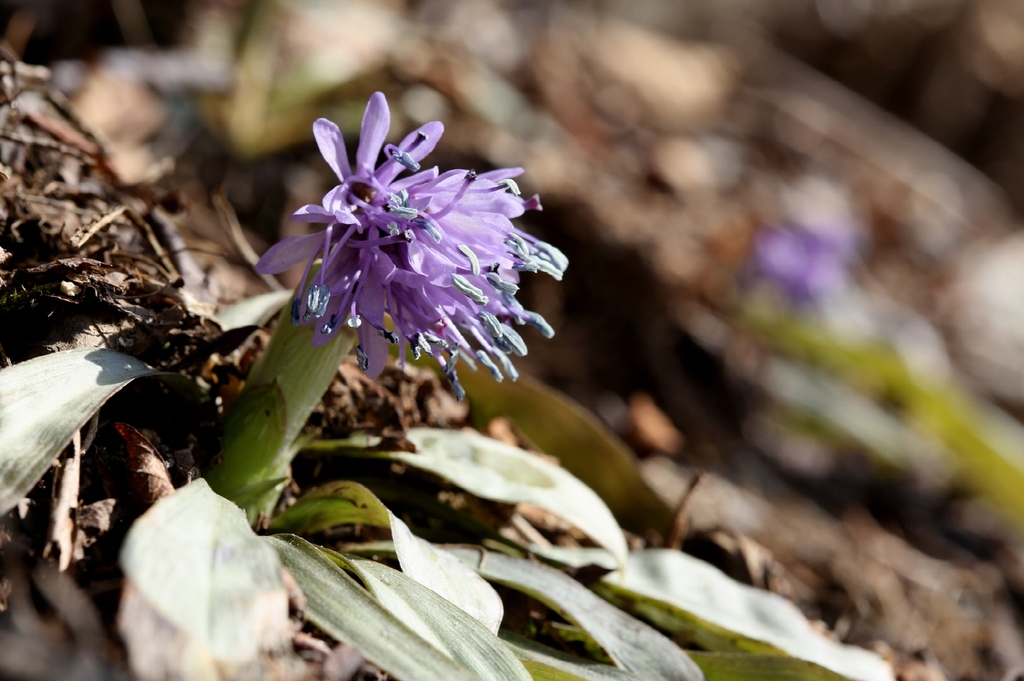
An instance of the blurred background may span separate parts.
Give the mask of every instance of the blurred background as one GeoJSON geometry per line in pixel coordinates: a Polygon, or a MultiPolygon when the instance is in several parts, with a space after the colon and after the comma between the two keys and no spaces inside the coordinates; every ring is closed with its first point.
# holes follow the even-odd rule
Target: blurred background
{"type": "Polygon", "coordinates": [[[4,49],[12,56],[51,68],[53,81],[108,146],[122,182],[155,186],[180,224],[213,298],[228,303],[269,289],[248,265],[276,239],[306,228],[286,218],[296,207],[318,201],[335,180],[311,141],[311,121],[323,115],[355,138],[367,96],[381,89],[392,104],[394,136],[428,120],[443,120],[447,133],[429,161],[445,168],[523,166],[522,191],[541,194],[544,210],[523,217],[522,227],[563,249],[572,264],[563,283],[536,276],[524,281],[524,304],[544,315],[558,332],[551,342],[530,333],[522,370],[584,404],[634,449],[649,493],[675,506],[699,470],[707,472],[691,501],[684,549],[714,562],[738,579],[786,594],[842,640],[871,646],[897,661],[900,679],[1014,679],[1024,667],[1024,425],[1024,5],[1013,0],[564,0],[366,0],[4,0],[0,5],[4,49]]]}

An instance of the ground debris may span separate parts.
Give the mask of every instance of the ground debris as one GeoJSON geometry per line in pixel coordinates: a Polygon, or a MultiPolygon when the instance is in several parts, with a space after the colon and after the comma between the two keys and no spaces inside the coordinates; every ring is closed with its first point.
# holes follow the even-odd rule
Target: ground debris
{"type": "Polygon", "coordinates": [[[194,264],[179,243],[167,243],[169,220],[161,206],[162,196],[151,187],[123,185],[94,134],[60,103],[60,95],[36,76],[25,76],[21,67],[4,62],[10,84],[0,99],[0,301],[0,345],[13,362],[42,353],[81,347],[108,347],[141,357],[157,366],[170,367],[201,343],[220,332],[209,318],[213,309],[199,301],[207,299],[206,291],[196,285],[194,264]]]}

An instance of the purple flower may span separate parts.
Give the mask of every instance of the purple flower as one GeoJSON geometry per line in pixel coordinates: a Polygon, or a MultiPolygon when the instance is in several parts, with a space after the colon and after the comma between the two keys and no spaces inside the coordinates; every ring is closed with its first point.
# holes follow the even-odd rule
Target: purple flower
{"type": "Polygon", "coordinates": [[[364,115],[355,167],[350,167],[342,135],[336,125],[322,118],[312,126],[320,151],[340,180],[319,205],[305,205],[293,214],[292,220],[327,224],[323,232],[283,239],[263,256],[255,269],[264,274],[278,273],[306,260],[307,266],[292,308],[292,323],[315,325],[314,346],[328,343],[343,323],[358,329],[359,341],[356,351],[362,368],[373,378],[384,368],[389,344],[401,344],[402,358],[408,345],[416,359],[423,353],[436,358],[460,399],[463,393],[454,368],[459,356],[473,366],[475,357],[500,381],[503,371],[514,380],[518,375],[508,355],[524,356],[528,350],[513,325],[532,324],[549,338],[554,330],[539,314],[525,310],[515,297],[520,272],[545,272],[559,280],[569,262],[559,250],[519,230],[509,221],[529,209],[541,209],[538,197],[523,200],[514,179],[523,169],[502,169],[479,174],[472,170],[451,170],[440,175],[436,167],[421,171],[420,162],[433,150],[444,129],[440,122],[428,123],[406,136],[398,146],[384,144],[390,123],[390,113],[383,93],[372,94],[364,115]],[[309,277],[316,259],[323,259],[319,271],[309,277]],[[385,328],[385,311],[392,319],[393,331],[385,328]],[[376,165],[383,146],[385,161],[376,165]]]}
{"type": "Polygon", "coordinates": [[[848,282],[849,270],[856,252],[856,236],[851,226],[837,223],[817,226],[816,230],[803,226],[765,227],[755,237],[754,254],[758,273],[775,284],[793,305],[804,305],[818,303],[845,288],[848,282]]]}

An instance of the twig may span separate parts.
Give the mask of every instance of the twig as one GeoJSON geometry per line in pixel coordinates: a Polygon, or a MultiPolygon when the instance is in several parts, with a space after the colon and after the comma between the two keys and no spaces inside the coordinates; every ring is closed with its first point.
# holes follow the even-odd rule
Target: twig
{"type": "Polygon", "coordinates": [[[125,213],[126,207],[122,206],[104,216],[91,225],[86,232],[72,243],[73,248],[79,249],[103,228],[111,224],[125,213]]]}
{"type": "Polygon", "coordinates": [[[171,281],[184,281],[179,270],[156,235],[153,226],[146,220],[141,217],[135,210],[126,207],[126,214],[143,232],[146,236],[152,248],[164,266],[165,272],[170,275],[171,281]]]}
{"type": "Polygon", "coordinates": [[[44,555],[48,555],[55,546],[58,553],[58,567],[61,572],[69,567],[73,558],[74,535],[76,528],[73,514],[78,504],[82,452],[92,444],[98,427],[98,412],[90,422],[84,446],[80,430],[73,437],[71,454],[66,457],[59,475],[59,483],[55,480],[55,496],[53,501],[47,545],[44,555]]]}
{"type": "Polygon", "coordinates": [[[514,512],[510,519],[510,524],[528,540],[539,547],[547,549],[551,547],[551,542],[540,533],[524,516],[517,512],[514,512]]]}
{"type": "MultiPolygon", "coordinates": [[[[246,238],[233,208],[224,196],[222,190],[212,196],[212,200],[219,215],[226,226],[233,243],[241,256],[254,270],[260,258],[246,238]]],[[[285,290],[284,286],[274,276],[263,274],[258,274],[273,291],[285,290]]]]}
{"type": "Polygon", "coordinates": [[[35,146],[52,149],[56,150],[63,153],[78,157],[84,160],[90,160],[93,158],[83,150],[76,147],[40,137],[29,136],[17,133],[0,130],[0,137],[18,143],[28,146],[35,146]]]}
{"type": "Polygon", "coordinates": [[[187,243],[171,219],[162,211],[158,208],[154,208],[148,213],[146,222],[151,225],[157,237],[167,248],[177,270],[181,274],[185,288],[202,301],[210,302],[211,298],[205,284],[206,280],[206,275],[193,258],[187,243]]]}
{"type": "Polygon", "coordinates": [[[674,513],[673,520],[666,539],[666,547],[675,550],[679,550],[687,534],[689,525],[688,518],[688,511],[695,491],[706,474],[703,470],[697,470],[690,482],[674,513]]]}

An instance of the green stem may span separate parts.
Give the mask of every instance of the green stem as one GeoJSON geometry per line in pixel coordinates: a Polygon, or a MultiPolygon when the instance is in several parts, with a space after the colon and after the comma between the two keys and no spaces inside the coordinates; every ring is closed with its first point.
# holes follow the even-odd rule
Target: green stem
{"type": "Polygon", "coordinates": [[[251,522],[261,510],[269,514],[275,505],[291,462],[298,450],[295,444],[309,416],[328,388],[342,360],[356,342],[356,333],[344,326],[332,341],[320,348],[310,345],[316,327],[292,325],[289,311],[286,307],[281,313],[267,349],[252,368],[244,388],[225,417],[221,464],[207,475],[206,480],[215,491],[245,508],[251,522]]]}

